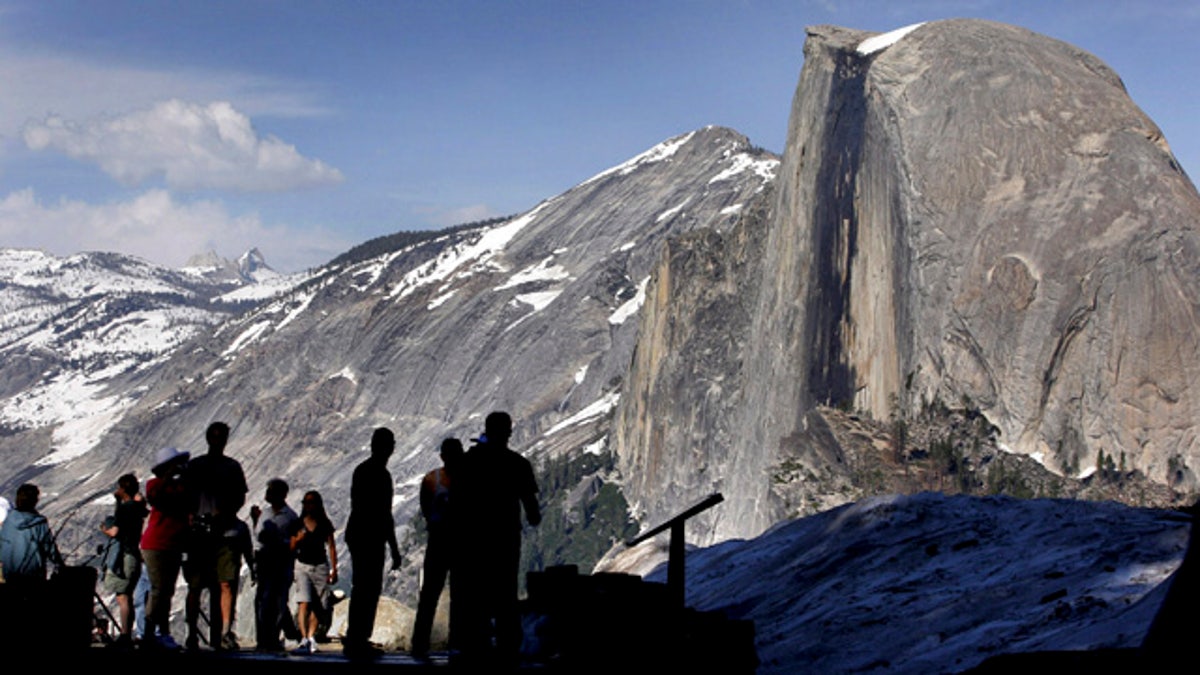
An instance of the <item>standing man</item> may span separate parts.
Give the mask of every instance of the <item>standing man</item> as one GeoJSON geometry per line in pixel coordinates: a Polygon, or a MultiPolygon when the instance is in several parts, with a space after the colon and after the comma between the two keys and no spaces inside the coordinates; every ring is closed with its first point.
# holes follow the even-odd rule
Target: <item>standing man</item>
{"type": "Polygon", "coordinates": [[[452,584],[452,594],[464,601],[466,617],[454,620],[466,633],[462,640],[454,638],[471,657],[487,656],[493,633],[501,659],[514,660],[519,653],[522,637],[518,603],[519,566],[521,546],[521,508],[529,525],[537,526],[542,520],[537,496],[538,489],[530,462],[507,446],[513,430],[511,417],[506,412],[493,412],[485,419],[485,433],[465,455],[461,485],[463,501],[462,521],[455,524],[463,536],[453,572],[468,583],[462,594],[458,594],[459,578],[452,584]]]}
{"type": "Polygon", "coordinates": [[[237,527],[237,513],[244,503],[248,489],[242,467],[238,461],[223,454],[231,431],[224,422],[213,422],[206,431],[207,454],[191,460],[187,475],[190,492],[194,501],[192,535],[185,572],[188,584],[187,602],[185,608],[188,627],[187,649],[198,648],[198,635],[196,631],[201,591],[208,588],[210,596],[210,645],[215,649],[237,649],[238,645],[232,631],[234,604],[240,568],[240,557],[223,534],[237,527]]]}
{"type": "Polygon", "coordinates": [[[352,476],[351,497],[351,509],[345,532],[345,540],[353,563],[351,585],[351,601],[343,650],[350,658],[374,658],[382,653],[370,644],[369,640],[374,628],[375,616],[379,598],[382,592],[385,547],[391,550],[393,570],[400,568],[401,558],[396,538],[392,507],[394,485],[386,464],[395,447],[395,436],[388,428],[375,428],[371,441],[371,456],[355,469],[352,476]]]}
{"type": "Polygon", "coordinates": [[[268,482],[264,499],[268,505],[255,526],[257,585],[255,596],[256,642],[257,649],[264,651],[280,651],[284,648],[279,636],[288,621],[288,593],[293,581],[294,558],[289,541],[299,527],[298,515],[285,503],[290,488],[284,480],[276,478],[268,482]]]}
{"type": "Polygon", "coordinates": [[[133,593],[141,577],[142,557],[140,547],[144,522],[148,513],[146,504],[141,494],[138,480],[134,474],[124,474],[119,479],[114,496],[117,502],[114,515],[105,519],[100,528],[111,540],[106,558],[107,566],[104,572],[104,587],[114,593],[119,609],[119,645],[132,646],[134,614],[133,593]]]}
{"type": "Polygon", "coordinates": [[[412,656],[421,659],[428,655],[432,625],[438,602],[451,566],[452,525],[451,518],[451,485],[452,475],[464,455],[463,444],[456,438],[447,438],[441,443],[440,452],[443,466],[427,473],[423,478],[420,491],[420,508],[425,521],[428,535],[423,566],[423,577],[412,639],[412,656]]]}

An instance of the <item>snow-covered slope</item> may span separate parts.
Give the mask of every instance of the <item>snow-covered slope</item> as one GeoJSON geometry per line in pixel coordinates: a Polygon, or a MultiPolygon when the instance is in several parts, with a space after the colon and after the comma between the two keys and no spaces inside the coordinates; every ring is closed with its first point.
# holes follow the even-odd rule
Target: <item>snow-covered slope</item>
{"type": "MultiPolygon", "coordinates": [[[[9,433],[46,429],[48,450],[30,447],[35,466],[50,466],[86,454],[139,397],[151,375],[181,344],[228,318],[238,308],[285,290],[301,279],[271,272],[256,250],[246,253],[241,264],[249,274],[235,283],[208,280],[203,274],[167,269],[136,258],[114,253],[84,253],[62,258],[39,251],[0,249],[0,427],[9,433]]],[[[8,455],[13,467],[21,466],[20,457],[8,455]]]]}

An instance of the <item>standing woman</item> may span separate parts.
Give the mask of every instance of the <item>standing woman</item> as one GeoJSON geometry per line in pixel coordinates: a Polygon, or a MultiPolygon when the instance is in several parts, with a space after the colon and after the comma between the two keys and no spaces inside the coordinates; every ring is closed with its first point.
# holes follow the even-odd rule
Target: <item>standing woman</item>
{"type": "Polygon", "coordinates": [[[146,643],[152,646],[178,650],[178,645],[171,636],[169,621],[172,598],[189,537],[191,502],[184,476],[188,465],[189,453],[169,447],[159,451],[152,471],[155,477],[146,483],[146,500],[150,506],[148,521],[140,543],[143,558],[151,586],[146,608],[146,643]]]}
{"type": "Polygon", "coordinates": [[[319,622],[318,618],[332,607],[332,586],[337,580],[337,560],[333,525],[326,514],[321,495],[315,491],[309,491],[303,496],[299,530],[291,537],[291,547],[297,557],[296,582],[297,586],[298,624],[303,638],[297,651],[304,653],[316,653],[318,649],[315,639],[319,622]]]}

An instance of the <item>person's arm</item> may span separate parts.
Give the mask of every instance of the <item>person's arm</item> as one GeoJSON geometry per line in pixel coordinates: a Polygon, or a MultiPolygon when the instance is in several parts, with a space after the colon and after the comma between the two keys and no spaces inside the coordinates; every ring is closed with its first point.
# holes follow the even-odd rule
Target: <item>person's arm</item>
{"type": "Polygon", "coordinates": [[[532,526],[538,526],[541,521],[541,515],[536,493],[528,493],[522,497],[527,522],[532,526]]]}
{"type": "Polygon", "coordinates": [[[248,566],[251,583],[256,583],[256,561],[253,540],[249,528],[243,528],[241,534],[241,545],[243,549],[243,556],[248,566]]]}
{"type": "Polygon", "coordinates": [[[391,569],[398,570],[401,566],[402,560],[397,541],[395,530],[394,522],[389,516],[388,543],[392,557],[392,564],[391,569]]]}
{"type": "Polygon", "coordinates": [[[424,518],[427,522],[432,512],[432,502],[434,491],[434,487],[432,477],[427,474],[422,480],[419,495],[419,500],[420,510],[424,518]]]}
{"type": "Polygon", "coordinates": [[[294,553],[299,547],[301,542],[308,535],[307,527],[302,523],[295,533],[289,538],[289,551],[294,553]]]}
{"type": "Polygon", "coordinates": [[[327,537],[328,555],[330,563],[329,568],[328,583],[332,584],[337,582],[337,560],[335,539],[333,530],[331,528],[327,537]]]}
{"type": "Polygon", "coordinates": [[[538,488],[535,477],[533,473],[532,466],[526,463],[524,473],[522,494],[521,499],[525,512],[527,522],[532,526],[540,525],[541,519],[540,507],[538,501],[538,488]]]}

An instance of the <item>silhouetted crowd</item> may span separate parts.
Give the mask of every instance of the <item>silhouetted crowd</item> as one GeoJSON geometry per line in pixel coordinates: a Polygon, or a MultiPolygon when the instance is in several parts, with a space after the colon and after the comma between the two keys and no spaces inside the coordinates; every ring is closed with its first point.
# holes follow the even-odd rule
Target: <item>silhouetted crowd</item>
{"type": "MultiPolygon", "coordinates": [[[[287,503],[289,484],[278,477],[267,482],[263,506],[248,509],[250,524],[238,517],[249,491],[241,463],[225,454],[231,428],[216,421],[206,429],[207,454],[195,457],[170,446],[158,451],[144,490],[133,473],[117,480],[114,512],[98,525],[109,543],[102,548],[101,587],[116,597],[116,647],[133,647],[135,633],[141,633],[140,648],[165,650],[240,650],[234,631],[236,600],[244,564],[254,585],[255,648],[264,651],[317,652],[331,622],[338,572],[336,529],[317,490],[304,493],[299,515],[287,503]],[[171,634],[170,617],[174,591],[181,574],[186,584],[184,645],[180,646],[171,634]],[[207,632],[201,634],[202,600],[207,595],[207,632]],[[295,617],[289,610],[289,595],[296,604],[295,617]]],[[[467,451],[458,439],[448,438],[439,447],[443,465],[425,475],[420,486],[420,506],[428,535],[418,607],[411,643],[413,657],[428,658],[433,617],[448,578],[450,582],[450,647],[456,658],[487,663],[516,660],[522,639],[517,600],[522,517],[535,527],[541,520],[536,483],[530,462],[508,447],[513,422],[507,413],[494,412],[486,418],[484,431],[467,451]]],[[[376,658],[383,652],[371,642],[389,552],[393,571],[402,565],[392,511],[394,484],[386,465],[396,446],[392,431],[378,427],[370,439],[370,456],[353,471],[344,540],[353,564],[347,627],[342,642],[344,655],[354,658],[376,658]]],[[[37,512],[38,487],[27,483],[18,488],[14,505],[0,497],[0,573],[6,598],[34,602],[47,581],[47,571],[63,564],[47,519],[37,512]]]]}

